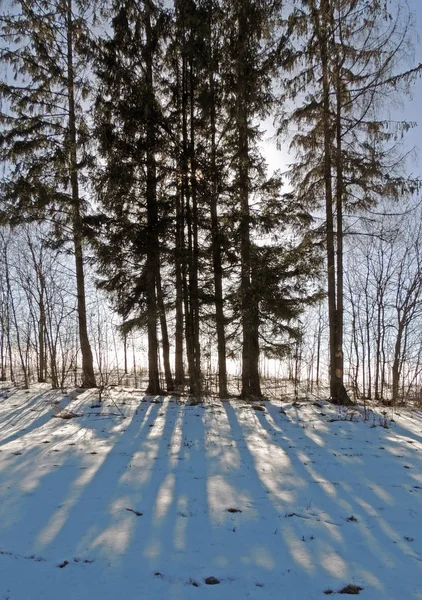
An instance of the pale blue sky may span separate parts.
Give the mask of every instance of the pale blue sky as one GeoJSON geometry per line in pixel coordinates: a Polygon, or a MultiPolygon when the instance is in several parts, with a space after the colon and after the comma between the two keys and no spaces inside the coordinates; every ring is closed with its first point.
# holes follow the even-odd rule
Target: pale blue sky
{"type": "MultiPolygon", "coordinates": [[[[390,115],[392,119],[419,123],[416,127],[407,132],[404,142],[405,148],[409,150],[413,149],[417,150],[408,161],[407,168],[408,172],[416,176],[422,176],[422,72],[420,77],[413,86],[411,97],[403,97],[402,106],[390,109],[390,115]]],[[[414,67],[422,62],[422,0],[391,0],[392,4],[399,2],[407,4],[414,19],[413,25],[414,29],[414,52],[409,57],[409,64],[403,64],[403,70],[414,67]]],[[[291,162],[292,159],[287,156],[287,143],[283,144],[281,151],[277,151],[275,147],[275,141],[267,139],[273,134],[272,117],[264,123],[263,127],[266,131],[265,140],[262,149],[271,170],[280,169],[284,171],[286,163],[291,162]]]]}
{"type": "MultiPolygon", "coordinates": [[[[415,121],[419,122],[418,126],[408,134],[409,143],[418,147],[420,156],[418,163],[418,171],[422,173],[422,78],[419,78],[414,87],[411,99],[406,102],[403,112],[403,118],[410,121],[415,121]]],[[[414,30],[415,28],[415,56],[414,65],[422,63],[422,0],[407,0],[410,8],[415,17],[414,30]]]]}

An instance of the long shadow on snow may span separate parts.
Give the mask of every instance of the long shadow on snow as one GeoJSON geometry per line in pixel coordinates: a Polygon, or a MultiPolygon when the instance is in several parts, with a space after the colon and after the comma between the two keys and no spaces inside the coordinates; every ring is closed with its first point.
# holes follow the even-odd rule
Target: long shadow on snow
{"type": "MultiPolygon", "coordinates": [[[[156,469],[154,432],[159,424],[159,413],[164,409],[162,404],[147,404],[147,410],[134,415],[129,425],[111,448],[104,460],[84,487],[68,514],[68,518],[61,530],[57,540],[62,546],[70,549],[76,555],[100,556],[112,564],[121,562],[131,546],[139,531],[150,518],[150,507],[137,477],[148,477],[157,471],[160,478],[162,474],[156,469]],[[143,517],[137,517],[133,511],[143,512],[143,517]]],[[[165,429],[172,429],[172,424],[165,423],[165,429]]],[[[166,439],[160,435],[160,440],[166,439]]]]}
{"type": "MultiPolygon", "coordinates": [[[[327,571],[327,576],[341,577],[363,576],[368,586],[372,583],[383,594],[385,589],[385,581],[378,579],[368,569],[371,564],[387,565],[395,569],[409,567],[405,563],[409,558],[420,560],[417,553],[410,549],[408,544],[402,543],[403,535],[393,529],[394,513],[400,507],[391,505],[391,497],[377,478],[382,472],[377,464],[378,454],[367,454],[366,461],[376,459],[370,470],[371,480],[361,454],[348,445],[352,443],[349,438],[356,424],[348,422],[334,424],[339,428],[340,436],[331,436],[341,448],[322,446],[317,442],[319,432],[304,428],[304,434],[307,438],[307,454],[293,446],[294,440],[283,431],[283,442],[289,447],[288,452],[296,473],[308,484],[310,494],[307,506],[289,506],[292,516],[289,520],[301,521],[301,529],[308,532],[319,523],[331,531],[330,545],[314,543],[308,546],[315,562],[327,571]],[[333,572],[332,566],[325,558],[331,554],[340,558],[337,562],[338,573],[333,572]],[[361,550],[358,563],[354,551],[357,545],[361,550]],[[320,464],[319,471],[314,465],[317,456],[320,464]],[[349,485],[343,481],[346,469],[349,485]],[[353,516],[357,521],[348,520],[353,516]]],[[[297,424],[284,421],[274,407],[267,405],[276,428],[286,429],[297,424]]],[[[259,414],[258,418],[262,426],[270,434],[274,434],[274,429],[263,414],[259,414]]],[[[403,503],[416,500],[404,492],[403,503]]],[[[381,438],[387,435],[386,430],[379,428],[381,438]]]]}
{"type": "MultiPolygon", "coordinates": [[[[270,494],[271,490],[269,486],[264,484],[258,472],[257,456],[261,451],[260,447],[252,448],[248,436],[249,432],[255,437],[255,413],[248,407],[244,413],[253,419],[248,432],[244,423],[240,422],[242,410],[238,408],[239,416],[230,404],[225,402],[224,406],[232,433],[233,439],[237,442],[243,469],[250,464],[253,468],[246,473],[241,491],[247,497],[259,500],[260,509],[263,513],[258,513],[253,504],[249,507],[252,511],[253,517],[250,522],[246,521],[237,531],[244,536],[241,546],[243,550],[239,556],[231,560],[236,566],[237,573],[241,573],[245,567],[260,578],[265,576],[266,572],[277,569],[280,577],[285,575],[288,571],[289,550],[286,545],[280,544],[280,534],[285,526],[284,516],[286,503],[282,502],[277,506],[271,501],[270,494]],[[250,540],[262,540],[261,545],[250,540]]],[[[278,466],[282,475],[287,478],[290,470],[285,452],[281,452],[278,466]]],[[[269,440],[265,439],[264,447],[269,440]]],[[[244,515],[247,519],[248,512],[244,515]]]]}
{"type": "MultiPolygon", "coordinates": [[[[21,428],[0,441],[0,447],[6,444],[32,432],[44,426],[51,418],[55,413],[51,405],[52,400],[57,397],[57,390],[50,390],[34,396],[27,404],[21,406],[11,413],[9,413],[3,422],[1,429],[8,429],[17,425],[21,428]],[[32,413],[38,410],[44,413],[32,421],[32,413]],[[21,425],[26,423],[29,423],[24,427],[21,425]]],[[[62,397],[58,406],[62,408],[66,408],[74,398],[74,394],[62,397]]]]}
{"type": "Polygon", "coordinates": [[[207,562],[206,550],[210,542],[210,530],[203,514],[198,511],[206,505],[206,468],[204,442],[203,407],[178,406],[170,409],[174,426],[173,435],[168,449],[161,458],[162,471],[155,469],[145,492],[150,499],[149,506],[153,509],[142,529],[142,535],[136,539],[136,555],[147,561],[151,574],[158,572],[175,586],[172,593],[172,598],[185,598],[183,587],[187,582],[180,578],[180,570],[186,571],[187,564],[193,578],[203,576],[207,571],[207,562]]]}
{"type": "MultiPolygon", "coordinates": [[[[7,534],[11,534],[11,542],[14,546],[23,540],[29,545],[20,551],[25,551],[36,544],[40,522],[46,522],[60,504],[67,501],[67,492],[63,495],[63,489],[67,489],[69,482],[77,479],[85,466],[80,466],[85,458],[77,453],[63,452],[56,448],[62,446],[62,441],[56,439],[47,444],[29,439],[23,452],[6,452],[4,447],[0,455],[1,500],[0,505],[0,528],[3,544],[8,545],[7,534]]],[[[63,427],[68,426],[70,422],[59,419],[48,419],[41,430],[46,437],[54,439],[63,432],[63,427]]]]}
{"type": "MultiPolygon", "coordinates": [[[[99,453],[92,457],[90,452],[82,454],[76,449],[66,452],[66,461],[47,472],[40,473],[40,483],[34,491],[29,494],[30,498],[22,508],[15,524],[16,539],[25,539],[28,543],[28,549],[39,554],[54,553],[59,549],[62,558],[64,548],[68,547],[67,538],[80,542],[80,531],[89,529],[93,519],[93,511],[97,519],[97,513],[106,511],[99,496],[104,488],[111,493],[116,483],[110,477],[110,473],[115,474],[116,468],[110,470],[109,462],[117,462],[117,471],[123,470],[130,459],[129,453],[108,452],[104,458],[99,453]],[[17,536],[20,526],[22,530],[23,536],[17,536]],[[41,501],[35,501],[38,495],[41,501]],[[105,485],[105,478],[110,486],[105,485]]],[[[140,415],[140,419],[132,420],[124,432],[125,436],[132,436],[130,442],[124,446],[126,450],[130,450],[138,444],[141,433],[153,418],[159,407],[154,403],[148,416],[148,422],[143,424],[144,414],[140,415]]],[[[110,435],[112,442],[117,440],[111,450],[118,449],[120,439],[115,435],[110,435]]],[[[39,459],[34,460],[32,451],[32,470],[35,464],[41,465],[39,459]]],[[[31,453],[25,453],[20,459],[28,460],[31,453]]],[[[48,450],[36,448],[40,455],[48,450]]],[[[83,422],[78,419],[78,424],[83,431],[83,422]]],[[[19,493],[18,501],[24,501],[19,493]]],[[[56,461],[60,462],[60,457],[58,453],[56,461]]],[[[89,424],[89,416],[86,420],[89,424]]]]}
{"type": "Polygon", "coordinates": [[[166,466],[165,473],[155,469],[148,486],[148,495],[155,504],[153,512],[145,522],[141,519],[141,536],[132,536],[135,544],[127,550],[123,567],[126,572],[135,569],[130,564],[131,555],[147,560],[151,572],[158,572],[175,586],[172,590],[172,598],[184,598],[186,593],[183,587],[187,582],[180,579],[180,571],[188,572],[193,580],[200,581],[211,574],[221,578],[222,583],[241,578],[254,587],[268,572],[277,568],[281,557],[275,542],[268,549],[267,536],[274,538],[274,522],[279,526],[281,516],[274,508],[254,469],[245,470],[251,458],[233,409],[227,405],[226,410],[197,407],[177,408],[179,423],[183,422],[183,429],[176,433],[178,440],[172,440],[170,456],[165,459],[166,466]],[[258,493],[260,506],[264,505],[264,514],[258,513],[255,503],[258,493]],[[228,513],[229,508],[241,510],[239,514],[228,513]]]}

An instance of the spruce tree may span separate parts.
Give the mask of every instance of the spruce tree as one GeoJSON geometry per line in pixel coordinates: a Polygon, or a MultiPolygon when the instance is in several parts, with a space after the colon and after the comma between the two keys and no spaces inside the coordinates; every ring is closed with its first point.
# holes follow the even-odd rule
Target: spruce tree
{"type": "Polygon", "coordinates": [[[151,1],[129,0],[111,3],[112,33],[99,43],[96,65],[100,86],[96,107],[96,128],[99,138],[99,151],[106,162],[97,179],[102,212],[103,231],[97,244],[98,255],[104,278],[101,285],[114,295],[116,307],[126,320],[124,328],[126,333],[133,327],[146,327],[148,335],[148,394],[160,394],[158,362],[158,316],[162,325],[167,381],[167,386],[171,389],[173,385],[168,358],[168,338],[160,269],[160,233],[165,221],[160,212],[158,188],[162,174],[158,158],[162,149],[163,139],[158,125],[163,120],[158,93],[160,83],[161,49],[168,22],[167,14],[159,4],[151,1]]]}
{"type": "MultiPolygon", "coordinates": [[[[210,151],[208,141],[208,135],[210,118],[208,85],[211,66],[209,43],[209,29],[213,26],[210,21],[212,9],[209,2],[195,2],[191,0],[177,0],[174,5],[171,42],[167,49],[168,89],[169,98],[167,102],[166,121],[175,125],[168,153],[173,169],[174,204],[175,231],[174,268],[176,287],[176,381],[182,379],[177,372],[182,373],[181,348],[185,346],[191,394],[197,399],[201,398],[202,388],[201,357],[201,321],[204,316],[204,307],[208,302],[209,265],[206,256],[208,248],[204,244],[204,232],[209,231],[209,204],[208,167],[210,151]],[[184,345],[182,338],[182,322],[184,326],[184,345]]],[[[225,388],[219,393],[227,394],[225,388]]]]}
{"type": "Polygon", "coordinates": [[[222,33],[226,42],[224,49],[226,57],[223,67],[227,90],[227,102],[228,118],[233,124],[233,134],[227,137],[227,143],[230,148],[234,169],[233,190],[237,203],[240,270],[240,306],[242,333],[242,385],[241,396],[246,397],[261,397],[259,370],[259,335],[258,294],[253,292],[252,274],[253,266],[251,211],[250,205],[256,178],[262,162],[258,146],[259,136],[257,121],[267,116],[271,105],[271,76],[274,72],[274,34],[280,3],[276,1],[266,2],[259,0],[235,0],[221,3],[226,16],[222,33]]]}
{"type": "Polygon", "coordinates": [[[3,218],[13,224],[25,220],[37,220],[52,219],[61,239],[69,237],[74,247],[80,349],[82,357],[82,387],[96,387],[91,348],[88,335],[84,270],[83,227],[85,201],[80,192],[81,181],[89,158],[87,150],[89,139],[83,106],[91,89],[86,67],[86,53],[89,25],[92,14],[92,3],[81,0],[48,0],[38,3],[15,0],[1,14],[1,33],[3,41],[0,56],[6,67],[0,90],[3,107],[0,118],[3,129],[0,140],[1,159],[6,166],[1,185],[3,218]]]}
{"type": "Polygon", "coordinates": [[[289,169],[296,197],[311,204],[324,206],[327,288],[329,323],[330,371],[330,394],[333,402],[344,404],[350,403],[343,381],[343,244],[345,211],[360,211],[375,204],[382,196],[396,196],[414,190],[414,183],[403,176],[403,163],[396,151],[394,137],[409,128],[410,124],[401,123],[392,128],[384,104],[386,98],[399,89],[402,84],[407,85],[419,68],[403,72],[398,71],[399,59],[410,35],[409,23],[402,22],[399,15],[392,16],[382,2],[369,3],[364,0],[298,0],[286,23],[291,40],[291,51],[282,64],[287,74],[282,80],[280,132],[285,135],[289,128],[296,128],[290,147],[297,152],[297,161],[289,169]],[[288,111],[289,103],[296,106],[288,111]]]}
{"type": "Polygon", "coordinates": [[[224,14],[219,4],[214,0],[205,0],[204,7],[206,12],[205,51],[205,88],[202,96],[204,117],[206,128],[210,143],[207,149],[208,159],[202,167],[208,184],[205,192],[209,199],[211,248],[213,279],[213,291],[215,311],[215,326],[217,337],[218,371],[218,389],[220,398],[228,398],[228,392],[226,356],[227,352],[223,286],[223,250],[224,232],[221,218],[223,193],[227,188],[227,168],[225,168],[225,158],[222,146],[218,141],[224,130],[224,85],[219,74],[219,65],[223,60],[222,49],[223,45],[222,36],[222,25],[224,14]]]}

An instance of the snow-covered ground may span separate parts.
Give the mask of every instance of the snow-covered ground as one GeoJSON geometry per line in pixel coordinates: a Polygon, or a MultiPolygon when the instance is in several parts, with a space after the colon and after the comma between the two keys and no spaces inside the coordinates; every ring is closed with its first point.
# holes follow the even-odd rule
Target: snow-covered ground
{"type": "Polygon", "coordinates": [[[350,585],[359,586],[362,599],[422,599],[422,415],[419,411],[372,415],[365,422],[359,411],[342,411],[326,404],[266,402],[260,411],[239,400],[188,407],[174,398],[146,398],[137,390],[115,390],[107,395],[102,408],[91,408],[96,396],[93,391],[63,395],[40,386],[30,392],[12,391],[0,397],[0,600],[188,600],[192,599],[241,600],[245,598],[299,600],[323,598],[350,585]],[[219,584],[207,585],[205,578],[218,578],[219,584]]]}

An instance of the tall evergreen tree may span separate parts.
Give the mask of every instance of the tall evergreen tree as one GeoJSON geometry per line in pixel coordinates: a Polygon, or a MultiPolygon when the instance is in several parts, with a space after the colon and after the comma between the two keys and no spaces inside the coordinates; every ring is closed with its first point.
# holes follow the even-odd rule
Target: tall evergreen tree
{"type": "Polygon", "coordinates": [[[222,193],[227,185],[227,171],[224,167],[224,155],[218,142],[224,126],[224,85],[219,74],[219,66],[223,59],[222,52],[223,43],[222,38],[222,23],[224,15],[220,5],[214,0],[206,0],[205,5],[206,16],[205,23],[206,29],[205,36],[206,44],[205,49],[206,63],[205,92],[203,96],[205,117],[207,124],[206,130],[209,134],[210,146],[208,150],[208,160],[203,168],[209,183],[207,190],[211,222],[211,242],[215,314],[215,324],[217,339],[219,398],[228,398],[227,368],[226,359],[227,353],[223,287],[223,240],[224,234],[220,216],[222,211],[221,204],[222,193]]]}
{"type": "Polygon", "coordinates": [[[292,43],[290,56],[282,63],[288,74],[282,81],[282,106],[289,102],[297,104],[290,113],[281,110],[280,133],[285,133],[289,127],[298,127],[291,142],[299,157],[290,172],[296,196],[315,205],[320,201],[325,209],[325,236],[329,322],[330,370],[330,392],[333,402],[349,403],[343,379],[343,243],[345,210],[356,211],[372,205],[383,195],[397,195],[414,189],[414,183],[403,176],[403,162],[397,155],[394,139],[398,130],[405,131],[409,123],[400,123],[392,130],[384,107],[379,105],[403,84],[407,84],[419,69],[398,73],[399,58],[409,38],[409,23],[403,22],[398,14],[394,17],[388,13],[385,3],[360,0],[298,0],[286,23],[292,43]]]}
{"type": "Polygon", "coordinates": [[[231,150],[234,169],[233,192],[237,198],[240,263],[240,302],[242,333],[242,388],[241,393],[243,397],[261,397],[259,371],[259,340],[258,295],[253,289],[252,277],[253,263],[251,215],[251,199],[261,166],[258,146],[259,136],[258,121],[267,115],[271,104],[271,77],[274,72],[275,25],[280,5],[280,1],[242,0],[221,3],[226,14],[225,27],[222,33],[227,43],[225,47],[226,59],[223,67],[227,86],[230,92],[227,96],[228,116],[233,121],[233,135],[228,140],[231,150]]]}
{"type": "Polygon", "coordinates": [[[195,26],[199,24],[197,3],[193,0],[175,0],[176,35],[180,57],[180,106],[181,134],[178,167],[180,171],[180,194],[182,217],[184,223],[182,245],[182,269],[186,349],[191,393],[199,400],[201,394],[201,365],[199,297],[198,274],[199,246],[198,235],[199,228],[198,211],[198,181],[196,109],[197,69],[198,38],[195,26]]]}
{"type": "MultiPolygon", "coordinates": [[[[211,149],[208,140],[212,110],[209,89],[210,74],[216,66],[212,65],[210,43],[210,28],[215,27],[212,3],[206,1],[178,0],[174,6],[173,37],[167,53],[170,82],[169,90],[171,94],[167,116],[168,121],[177,123],[176,136],[171,146],[174,169],[174,186],[177,191],[175,200],[176,236],[175,258],[176,292],[176,348],[181,346],[180,337],[181,304],[182,298],[187,360],[191,393],[197,398],[201,396],[201,320],[204,315],[204,307],[210,300],[205,298],[209,292],[209,271],[206,257],[207,249],[203,239],[209,229],[209,198],[211,193],[208,180],[211,149]]],[[[227,396],[227,384],[220,389],[220,395],[227,396]]],[[[225,360],[220,362],[222,371],[225,367],[225,360]]],[[[176,351],[176,360],[180,359],[180,352],[176,351]]],[[[221,328],[219,328],[219,339],[221,344],[221,328]]],[[[214,122],[214,137],[216,132],[214,122]]],[[[222,311],[222,301],[219,305],[222,311]]]]}
{"type": "Polygon", "coordinates": [[[161,320],[168,388],[173,387],[168,358],[168,338],[164,310],[160,269],[160,229],[164,223],[159,205],[158,186],[162,174],[156,159],[162,151],[163,139],[158,124],[163,120],[157,91],[160,84],[160,65],[163,37],[167,29],[168,16],[160,5],[149,0],[126,0],[126,2],[111,2],[112,34],[103,40],[99,47],[97,66],[100,88],[96,105],[96,120],[101,154],[106,162],[98,181],[101,203],[105,218],[105,228],[97,246],[100,263],[105,278],[101,285],[114,294],[117,308],[126,319],[125,332],[131,327],[146,326],[148,334],[148,393],[156,394],[160,392],[158,361],[158,316],[161,320]]]}
{"type": "Polygon", "coordinates": [[[47,0],[38,3],[16,0],[3,10],[0,19],[3,45],[0,51],[0,58],[10,70],[6,70],[0,86],[0,94],[3,104],[0,120],[3,129],[0,140],[1,158],[7,167],[1,185],[3,217],[13,223],[26,219],[37,220],[52,218],[61,238],[69,229],[75,257],[79,337],[82,359],[82,386],[96,387],[92,354],[88,336],[83,252],[83,222],[85,203],[80,191],[81,180],[88,160],[88,136],[83,106],[90,91],[90,84],[86,68],[86,48],[93,3],[82,0],[47,0]]]}

